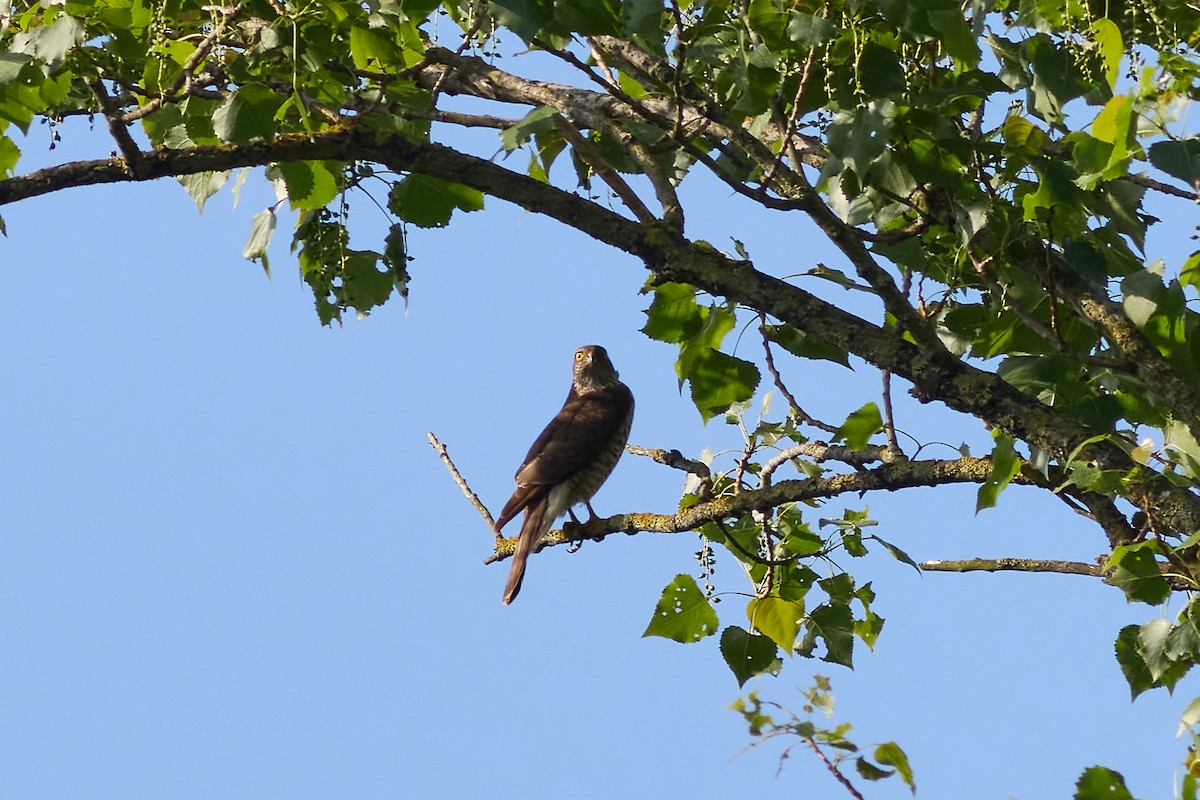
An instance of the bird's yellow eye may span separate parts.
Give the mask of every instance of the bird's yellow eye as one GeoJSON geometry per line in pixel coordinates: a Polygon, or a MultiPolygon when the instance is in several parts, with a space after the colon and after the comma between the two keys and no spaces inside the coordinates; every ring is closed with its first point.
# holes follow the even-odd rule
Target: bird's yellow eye
{"type": "Polygon", "coordinates": [[[575,360],[578,361],[582,361],[584,357],[584,353],[581,351],[577,351],[575,355],[575,360]]]}

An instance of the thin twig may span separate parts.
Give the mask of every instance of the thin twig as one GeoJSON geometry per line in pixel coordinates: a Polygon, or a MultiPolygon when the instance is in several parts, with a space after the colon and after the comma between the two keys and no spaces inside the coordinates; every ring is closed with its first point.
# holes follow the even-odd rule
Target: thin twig
{"type": "Polygon", "coordinates": [[[610,86],[619,88],[619,82],[616,76],[606,62],[601,52],[589,38],[588,43],[590,56],[596,63],[604,79],[610,86]]]}
{"type": "Polygon", "coordinates": [[[836,433],[838,428],[823,422],[805,412],[793,395],[784,384],[781,375],[775,365],[772,352],[765,328],[766,324],[766,314],[760,314],[760,327],[765,355],[766,364],[776,387],[788,402],[793,412],[800,422],[809,424],[829,433],[836,433]]]}
{"type": "Polygon", "coordinates": [[[919,563],[920,568],[925,571],[960,572],[982,571],[987,572],[1008,571],[1071,574],[1099,577],[1105,577],[1105,570],[1097,563],[1007,557],[994,559],[979,558],[958,560],[930,560],[919,563]]]}
{"type": "MultiPolygon", "coordinates": [[[[715,520],[714,522],[721,530],[727,543],[749,560],[765,566],[781,566],[793,563],[798,560],[800,556],[793,556],[778,560],[752,553],[746,549],[730,534],[727,526],[723,520],[715,520]]],[[[769,571],[764,580],[772,581],[772,575],[769,571]]]]}
{"type": "Polygon", "coordinates": [[[882,374],[882,398],[884,406],[884,429],[888,444],[888,448],[898,453],[902,453],[898,441],[894,421],[894,414],[891,393],[891,379],[892,375],[890,371],[884,370],[882,374]]]}
{"type": "Polygon", "coordinates": [[[639,222],[645,223],[655,221],[656,217],[648,209],[632,189],[603,156],[593,143],[583,137],[577,129],[560,114],[555,114],[553,120],[556,128],[579,155],[582,160],[594,169],[599,177],[613,190],[639,222]]]}
{"type": "Polygon", "coordinates": [[[838,768],[835,764],[831,762],[814,739],[810,737],[804,737],[804,740],[820,759],[828,770],[841,785],[857,800],[864,800],[863,796],[853,785],[849,780],[838,768]]]}
{"type": "Polygon", "coordinates": [[[189,94],[196,70],[219,40],[229,26],[245,9],[248,3],[242,2],[233,7],[223,16],[213,24],[212,29],[182,65],[181,71],[166,92],[126,114],[122,119],[126,124],[156,111],[169,101],[182,89],[184,94],[189,94]]]}
{"type": "MultiPolygon", "coordinates": [[[[787,157],[792,160],[794,169],[799,173],[801,164],[793,144],[792,139],[799,116],[801,105],[816,59],[818,47],[813,46],[809,48],[798,86],[793,98],[792,105],[781,131],[783,139],[778,157],[772,164],[761,182],[764,187],[770,187],[783,158],[787,157]]],[[[825,2],[823,6],[821,18],[827,21],[829,12],[829,3],[825,2]]]]}
{"type": "MultiPolygon", "coordinates": [[[[478,496],[469,486],[449,456],[445,445],[439,441],[432,432],[427,432],[427,438],[449,471],[453,479],[468,500],[476,509],[486,521],[490,530],[495,530],[495,520],[478,496]]],[[[497,533],[497,539],[503,539],[501,535],[497,533]]]]}
{"type": "Polygon", "coordinates": [[[465,127],[479,127],[503,130],[510,128],[517,124],[519,120],[489,115],[479,115],[435,109],[400,108],[397,112],[407,118],[420,119],[465,127]]]}

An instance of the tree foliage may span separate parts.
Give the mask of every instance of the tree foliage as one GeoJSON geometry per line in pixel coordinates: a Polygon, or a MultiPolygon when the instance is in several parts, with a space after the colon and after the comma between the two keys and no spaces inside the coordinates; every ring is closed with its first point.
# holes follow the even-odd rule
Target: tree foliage
{"type": "MultiPolygon", "coordinates": [[[[40,0],[0,12],[0,205],[84,185],[176,177],[200,207],[241,168],[261,168],[298,215],[291,243],[323,324],[372,309],[409,290],[408,230],[443,227],[495,197],[546,215],[642,262],[647,270],[647,336],[678,348],[677,373],[704,420],[724,415],[743,427],[745,448],[732,465],[710,464],[663,452],[651,454],[691,475],[676,515],[624,515],[589,523],[571,535],[597,537],[618,531],[700,531],[704,564],[719,547],[743,564],[754,586],[744,625],[717,622],[712,583],[681,574],[669,583],[646,632],[689,642],[715,635],[738,682],[778,669],[781,656],[795,654],[850,666],[856,641],[871,647],[883,628],[870,586],[830,560],[879,548],[911,564],[903,550],[873,534],[866,510],[824,511],[827,502],[848,493],[963,483],[978,484],[978,510],[990,508],[1011,482],[1042,488],[1096,523],[1101,564],[1067,564],[1020,559],[923,567],[1083,572],[1108,580],[1131,600],[1157,606],[1200,582],[1200,354],[1193,303],[1200,288],[1200,250],[1179,263],[1146,262],[1149,204],[1194,204],[1200,184],[1200,140],[1189,135],[1183,112],[1200,91],[1200,9],[1179,0],[1130,3],[903,0],[576,0],[364,0],[257,0],[222,6],[190,0],[40,0]],[[840,264],[761,265],[736,241],[731,253],[689,236],[679,186],[704,171],[755,204],[809,224],[841,254],[840,264]],[[985,422],[996,442],[989,457],[923,458],[920,447],[901,447],[889,398],[893,381],[918,399],[985,422]],[[849,398],[841,421],[809,416],[773,360],[779,351],[882,372],[882,396],[849,398]],[[113,141],[114,157],[21,172],[22,133],[81,114],[102,121],[113,141]],[[349,196],[375,197],[393,220],[385,240],[352,244],[349,196]],[[755,328],[764,356],[754,362],[728,353],[729,335],[741,324],[755,328]],[[784,414],[751,422],[747,403],[768,386],[788,401],[784,414]],[[827,289],[863,297],[860,313],[844,310],[827,289]],[[497,138],[463,137],[464,128],[491,131],[497,138]]],[[[1199,610],[1186,603],[1183,613],[1119,631],[1115,653],[1134,693],[1175,684],[1200,658],[1199,610]]],[[[271,206],[253,217],[243,255],[264,265],[279,211],[271,206]]],[[[1080,797],[1121,780],[1097,767],[1080,779],[1080,797]]],[[[908,775],[890,750],[874,760],[908,775]]]]}

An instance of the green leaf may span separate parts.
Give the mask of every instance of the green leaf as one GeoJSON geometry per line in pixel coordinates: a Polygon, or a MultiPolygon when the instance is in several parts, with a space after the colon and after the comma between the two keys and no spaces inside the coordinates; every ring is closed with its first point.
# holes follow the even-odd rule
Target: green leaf
{"type": "Polygon", "coordinates": [[[649,308],[644,312],[647,316],[647,323],[641,330],[649,337],[656,340],[670,343],[682,343],[695,337],[704,326],[705,312],[696,301],[696,289],[691,285],[666,281],[654,287],[654,298],[649,308]]]}
{"type": "Polygon", "coordinates": [[[13,175],[13,167],[17,167],[17,162],[20,157],[20,150],[15,142],[11,139],[5,136],[0,136],[0,175],[13,175]]]}
{"type": "MultiPolygon", "coordinates": [[[[1189,772],[1182,777],[1178,800],[1197,800],[1198,786],[1198,781],[1196,776],[1189,772]]],[[[1194,768],[1195,762],[1191,761],[1188,768],[1194,768]]]]}
{"type": "Polygon", "coordinates": [[[1085,770],[1076,785],[1074,800],[1134,800],[1120,774],[1102,766],[1094,766],[1085,770]]]}
{"type": "Polygon", "coordinates": [[[684,346],[677,367],[681,380],[686,380],[690,385],[692,401],[705,421],[723,413],[734,404],[747,400],[753,395],[762,377],[754,364],[726,354],[709,347],[684,346]]]}
{"type": "Polygon", "coordinates": [[[871,165],[884,155],[894,123],[894,109],[889,102],[873,101],[852,111],[841,111],[828,126],[827,140],[830,151],[861,177],[867,175],[871,165]]]}
{"type": "Polygon", "coordinates": [[[718,626],[718,617],[709,600],[700,590],[690,574],[679,574],[665,587],[643,636],[659,636],[683,643],[691,643],[714,634],[718,626]]]}
{"type": "Polygon", "coordinates": [[[776,644],[766,636],[747,631],[737,626],[729,626],[722,633],[720,640],[720,650],[727,664],[733,672],[741,688],[751,678],[769,671],[779,663],[776,644]]]}
{"type": "Polygon", "coordinates": [[[854,623],[849,605],[832,605],[826,604],[818,607],[811,612],[805,622],[806,635],[795,651],[806,657],[811,657],[815,649],[817,638],[822,639],[826,647],[826,653],[821,660],[851,667],[854,635],[854,623]]]}
{"type": "Polygon", "coordinates": [[[1196,251],[1191,254],[1182,266],[1179,279],[1181,283],[1200,289],[1200,251],[1196,251]]]}
{"type": "Polygon", "coordinates": [[[854,584],[854,578],[850,573],[840,572],[827,578],[820,580],[818,584],[830,598],[831,603],[838,605],[848,605],[855,595],[854,584]]]}
{"type": "Polygon", "coordinates": [[[856,770],[860,776],[869,781],[876,781],[884,779],[894,774],[894,770],[885,770],[866,760],[867,759],[861,756],[856,759],[855,764],[856,770]]]}
{"type": "Polygon", "coordinates": [[[1149,149],[1149,160],[1157,168],[1181,180],[1189,186],[1195,186],[1200,179],[1200,139],[1190,139],[1155,142],[1149,149]]]}
{"type": "Polygon", "coordinates": [[[12,37],[10,52],[34,56],[46,64],[50,70],[55,70],[70,50],[83,42],[86,35],[86,27],[83,21],[66,14],[59,14],[50,25],[33,28],[27,32],[12,37]]]}
{"type": "Polygon", "coordinates": [[[229,94],[217,107],[212,115],[213,131],[222,141],[237,144],[247,143],[254,139],[269,139],[278,131],[278,125],[274,115],[284,100],[263,84],[249,83],[229,94]]]}
{"type": "Polygon", "coordinates": [[[920,566],[903,550],[889,542],[873,534],[870,538],[878,542],[887,549],[894,559],[911,566],[919,573],[921,572],[920,566]]]}
{"type": "Polygon", "coordinates": [[[0,86],[11,82],[17,80],[25,66],[31,63],[33,59],[28,55],[10,52],[4,52],[0,54],[0,86]]]}
{"type": "Polygon", "coordinates": [[[841,348],[818,340],[789,325],[765,325],[763,329],[768,339],[778,344],[797,357],[808,359],[825,359],[852,369],[847,352],[841,348]]]}
{"type": "Polygon", "coordinates": [[[409,275],[407,266],[409,259],[407,252],[407,243],[403,223],[396,223],[389,227],[389,232],[385,238],[384,261],[390,270],[397,293],[407,302],[409,275]]]}
{"type": "Polygon", "coordinates": [[[882,429],[883,422],[878,408],[874,402],[869,402],[851,414],[839,428],[834,435],[835,441],[844,439],[851,450],[860,450],[866,447],[871,436],[878,432],[882,429]]]}
{"type": "Polygon", "coordinates": [[[1084,78],[1075,56],[1067,47],[1044,33],[1038,33],[1026,40],[1022,49],[1032,66],[1034,75],[1033,89],[1034,97],[1034,108],[1049,122],[1059,122],[1062,117],[1062,108],[1068,101],[1084,94],[1092,85],[1084,78]]]}
{"type": "Polygon", "coordinates": [[[500,141],[506,151],[513,151],[526,143],[536,134],[554,129],[554,116],[558,113],[554,108],[547,106],[541,106],[528,113],[514,125],[503,130],[500,135],[500,141]]]}
{"type": "Polygon", "coordinates": [[[1164,286],[1161,277],[1147,268],[1125,278],[1121,284],[1124,310],[1134,324],[1144,328],[1158,309],[1164,294],[1164,286]]]}
{"type": "Polygon", "coordinates": [[[349,51],[356,69],[380,71],[403,65],[403,57],[400,50],[393,41],[384,36],[380,31],[361,25],[355,25],[350,31],[349,51]]]}
{"type": "Polygon", "coordinates": [[[1116,23],[1106,17],[1101,17],[1092,21],[1092,34],[1105,64],[1106,79],[1111,90],[1115,88],[1120,72],[1120,64],[1125,51],[1125,47],[1120,30],[1116,23]]]}
{"type": "Polygon", "coordinates": [[[497,23],[511,30],[528,44],[541,35],[544,29],[553,22],[553,3],[546,0],[490,0],[489,8],[497,23]]]}
{"type": "Polygon", "coordinates": [[[883,98],[905,91],[905,73],[898,54],[890,48],[868,41],[862,48],[858,64],[860,83],[862,89],[869,98],[883,98]]]}
{"type": "Polygon", "coordinates": [[[423,228],[442,227],[448,224],[453,213],[457,208],[468,212],[483,209],[483,194],[477,190],[462,184],[448,182],[436,177],[420,174],[411,174],[394,186],[389,196],[388,208],[401,219],[423,228]]]}
{"type": "Polygon", "coordinates": [[[650,45],[653,51],[660,51],[665,34],[663,27],[665,11],[661,0],[624,0],[620,5],[622,12],[623,32],[628,36],[633,37],[645,45],[650,45]]]}
{"type": "Polygon", "coordinates": [[[1158,605],[1166,601],[1170,596],[1172,591],[1169,583],[1162,574],[1158,560],[1155,556],[1157,552],[1157,543],[1153,541],[1144,541],[1132,545],[1116,547],[1108,558],[1106,564],[1106,570],[1111,570],[1110,582],[1123,590],[1129,601],[1158,605]]]}
{"type": "Polygon", "coordinates": [[[219,172],[201,172],[178,176],[178,180],[192,198],[196,205],[199,213],[202,213],[207,200],[222,188],[231,174],[228,170],[219,172]]]}
{"type": "Polygon", "coordinates": [[[1155,686],[1155,682],[1145,661],[1139,651],[1138,641],[1139,625],[1127,625],[1121,629],[1115,643],[1114,649],[1116,658],[1131,690],[1131,699],[1135,699],[1143,692],[1155,686]]]}
{"type": "Polygon", "coordinates": [[[255,215],[252,221],[251,232],[243,248],[243,256],[248,260],[256,260],[261,259],[264,271],[270,276],[270,270],[267,251],[276,229],[277,220],[274,208],[266,208],[255,215]]]}
{"type": "Polygon", "coordinates": [[[768,637],[778,645],[783,652],[790,654],[795,646],[795,642],[804,613],[804,607],[802,603],[785,600],[779,597],[769,596],[753,599],[748,603],[746,611],[752,628],[768,637]]]}
{"type": "Polygon", "coordinates": [[[379,263],[380,257],[376,252],[348,250],[345,255],[342,266],[342,283],[339,295],[342,302],[347,306],[353,308],[362,314],[383,303],[390,297],[394,285],[393,276],[387,269],[380,269],[379,263]]]}
{"type": "Polygon", "coordinates": [[[1174,626],[1167,620],[1159,618],[1146,623],[1139,628],[1137,641],[1138,651],[1144,660],[1154,684],[1163,686],[1171,692],[1175,685],[1189,670],[1193,663],[1191,659],[1176,661],[1169,656],[1169,639],[1174,626]]]}
{"type": "Polygon", "coordinates": [[[961,68],[971,69],[978,65],[981,56],[977,38],[973,33],[957,2],[950,0],[939,0],[929,3],[928,13],[930,22],[939,35],[938,39],[940,43],[961,68]]]}
{"type": "Polygon", "coordinates": [[[276,168],[283,178],[287,188],[289,203],[294,209],[315,209],[324,207],[336,197],[341,188],[342,172],[340,163],[333,161],[298,161],[277,164],[276,168]]]}
{"type": "Polygon", "coordinates": [[[1050,141],[1046,133],[1027,119],[1016,115],[1010,115],[1005,120],[1001,128],[1004,140],[1007,145],[1032,151],[1036,151],[1048,146],[1050,141]]]}
{"type": "Polygon", "coordinates": [[[821,44],[832,37],[836,30],[833,24],[827,20],[817,15],[791,11],[786,30],[787,35],[795,44],[808,48],[821,44]]]}
{"type": "Polygon", "coordinates": [[[874,759],[881,764],[893,767],[907,786],[915,795],[916,789],[914,777],[908,758],[904,751],[895,742],[885,742],[877,747],[873,755],[874,759]]]}
{"type": "Polygon", "coordinates": [[[992,431],[996,443],[992,453],[992,466],[987,480],[980,486],[977,496],[976,515],[983,509],[995,507],[999,493],[1003,491],[1020,469],[1020,460],[1014,448],[1015,439],[997,428],[992,431]]]}
{"type": "Polygon", "coordinates": [[[1180,724],[1177,735],[1182,735],[1183,732],[1200,724],[1200,696],[1192,700],[1181,715],[1180,724]]]}

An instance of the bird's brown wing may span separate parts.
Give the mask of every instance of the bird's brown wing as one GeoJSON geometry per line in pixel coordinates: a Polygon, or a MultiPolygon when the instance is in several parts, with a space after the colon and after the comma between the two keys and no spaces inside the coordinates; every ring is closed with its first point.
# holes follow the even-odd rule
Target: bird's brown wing
{"type": "Polygon", "coordinates": [[[624,386],[602,389],[569,398],[560,411],[537,438],[515,476],[518,486],[529,484],[550,485],[561,483],[591,461],[610,444],[612,439],[625,424],[633,402],[631,393],[624,386]]]}
{"type": "Polygon", "coordinates": [[[516,476],[517,489],[502,510],[496,526],[498,530],[519,513],[590,462],[605,448],[624,425],[633,405],[632,395],[626,387],[620,386],[601,389],[581,395],[572,392],[563,406],[534,442],[516,476]]]}

